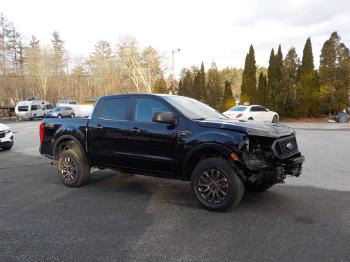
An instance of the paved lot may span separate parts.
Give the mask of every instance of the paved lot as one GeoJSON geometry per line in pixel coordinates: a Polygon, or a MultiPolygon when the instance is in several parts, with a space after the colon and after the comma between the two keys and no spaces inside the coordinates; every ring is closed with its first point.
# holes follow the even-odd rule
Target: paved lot
{"type": "Polygon", "coordinates": [[[338,126],[334,124],[289,124],[297,129],[299,145],[307,159],[302,177],[288,179],[286,184],[278,185],[264,193],[248,193],[237,208],[225,213],[214,213],[198,208],[190,191],[189,183],[138,176],[118,175],[110,171],[95,171],[87,186],[73,189],[62,185],[53,166],[38,154],[38,122],[10,123],[15,132],[15,147],[9,152],[0,152],[0,261],[350,261],[350,125],[338,126]]]}

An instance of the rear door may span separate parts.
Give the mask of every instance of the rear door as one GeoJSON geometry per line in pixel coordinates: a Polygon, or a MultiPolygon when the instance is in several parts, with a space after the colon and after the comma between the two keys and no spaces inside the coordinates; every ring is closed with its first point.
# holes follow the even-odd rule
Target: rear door
{"type": "Polygon", "coordinates": [[[131,126],[130,119],[131,97],[127,96],[122,96],[118,97],[107,98],[100,102],[99,105],[89,123],[89,135],[88,139],[90,152],[95,165],[123,167],[129,162],[127,153],[130,147],[128,143],[129,130],[131,126]]]}
{"type": "Polygon", "coordinates": [[[132,117],[131,126],[128,144],[129,146],[129,165],[139,169],[171,175],[176,171],[175,162],[176,164],[177,140],[177,127],[163,123],[153,122],[152,119],[156,112],[171,112],[176,113],[167,103],[160,98],[147,96],[140,96],[135,98],[132,117]]]}

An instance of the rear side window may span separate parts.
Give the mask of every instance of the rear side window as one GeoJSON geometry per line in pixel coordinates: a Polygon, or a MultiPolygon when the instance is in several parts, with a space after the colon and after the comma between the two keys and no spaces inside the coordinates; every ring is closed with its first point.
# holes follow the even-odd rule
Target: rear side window
{"type": "Polygon", "coordinates": [[[135,112],[135,118],[134,116],[135,121],[150,122],[151,122],[155,113],[160,112],[170,112],[170,110],[164,105],[160,102],[156,100],[149,98],[138,98],[136,103],[135,112]]]}
{"type": "Polygon", "coordinates": [[[130,98],[114,98],[110,99],[104,100],[102,107],[99,113],[99,117],[109,120],[126,120],[128,111],[129,109],[130,102],[130,98]]]}
{"type": "Polygon", "coordinates": [[[32,105],[31,108],[31,110],[38,110],[39,106],[37,105],[32,105]]]}

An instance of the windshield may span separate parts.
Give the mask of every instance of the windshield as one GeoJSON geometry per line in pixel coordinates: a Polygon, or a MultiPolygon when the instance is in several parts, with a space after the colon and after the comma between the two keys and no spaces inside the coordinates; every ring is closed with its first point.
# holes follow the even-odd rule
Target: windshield
{"type": "Polygon", "coordinates": [[[213,119],[227,119],[227,117],[223,115],[214,109],[207,105],[194,99],[186,97],[176,96],[164,96],[163,98],[188,118],[196,120],[213,119]]]}
{"type": "Polygon", "coordinates": [[[52,111],[52,112],[56,112],[61,111],[62,107],[55,107],[52,111]]]}
{"type": "Polygon", "coordinates": [[[248,108],[245,106],[237,106],[233,107],[227,111],[241,111],[241,112],[246,110],[248,108]]]}

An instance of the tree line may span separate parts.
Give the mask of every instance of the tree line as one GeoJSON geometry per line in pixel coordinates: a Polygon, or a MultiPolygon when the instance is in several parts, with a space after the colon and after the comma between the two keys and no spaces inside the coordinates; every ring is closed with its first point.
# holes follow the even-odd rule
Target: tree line
{"type": "Polygon", "coordinates": [[[80,101],[88,98],[117,93],[148,92],[178,94],[195,98],[223,112],[235,104],[235,99],[241,103],[260,104],[278,112],[283,116],[314,116],[342,111],[349,105],[350,70],[350,59],[349,50],[335,31],[322,47],[319,68],[315,69],[311,41],[310,37],[306,40],[301,60],[293,47],[283,56],[281,45],[277,50],[271,50],[268,68],[256,66],[254,48],[251,44],[245,60],[244,70],[230,67],[219,70],[214,62],[206,71],[203,64],[182,69],[178,82],[171,74],[166,78],[165,58],[153,47],[140,48],[134,38],[130,37],[122,39],[115,45],[103,40],[96,43],[94,50],[89,56],[82,58],[77,57],[74,65],[63,40],[57,31],[52,33],[50,45],[43,45],[34,35],[28,40],[0,13],[0,105],[14,106],[17,101],[32,97],[43,98],[55,104],[57,100],[70,98],[80,101]]]}
{"type": "Polygon", "coordinates": [[[28,40],[0,13],[0,106],[14,106],[17,101],[32,97],[44,99],[54,103],[61,99],[71,98],[80,101],[88,98],[117,93],[144,92],[152,92],[154,88],[167,81],[166,85],[169,85],[171,78],[164,80],[164,58],[151,46],[141,49],[134,38],[128,37],[121,40],[113,47],[109,42],[102,40],[95,45],[94,50],[87,58],[71,58],[63,40],[57,31],[52,33],[50,45],[43,45],[34,35],[28,40]]]}
{"type": "Polygon", "coordinates": [[[337,32],[333,32],[323,45],[320,57],[320,64],[318,70],[315,68],[311,40],[310,38],[307,39],[303,50],[302,60],[298,57],[295,48],[290,48],[284,58],[280,45],[276,53],[272,48],[270,56],[268,69],[266,75],[262,72],[256,78],[256,65],[253,45],[251,46],[245,60],[245,65],[243,73],[240,99],[242,103],[247,102],[253,104],[261,104],[273,110],[277,111],[284,116],[317,116],[321,114],[331,114],[342,111],[349,106],[350,78],[350,59],[349,50],[341,40],[337,32]]]}

